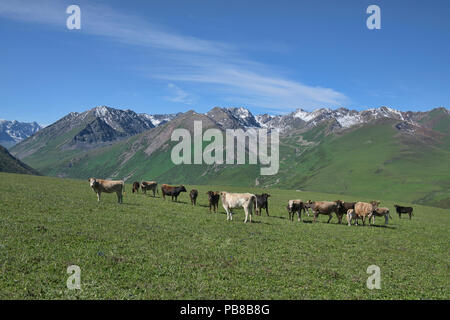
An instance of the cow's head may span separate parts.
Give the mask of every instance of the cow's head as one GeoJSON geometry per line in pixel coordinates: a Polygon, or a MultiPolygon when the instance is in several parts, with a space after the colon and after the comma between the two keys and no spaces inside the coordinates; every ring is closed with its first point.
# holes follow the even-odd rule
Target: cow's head
{"type": "Polygon", "coordinates": [[[93,187],[97,185],[98,184],[95,178],[89,178],[88,180],[90,184],[90,187],[93,187]]]}
{"type": "Polygon", "coordinates": [[[373,207],[373,208],[377,208],[380,203],[380,201],[371,201],[371,203],[373,207]]]}
{"type": "Polygon", "coordinates": [[[180,192],[187,192],[187,191],[184,186],[185,185],[181,185],[180,188],[180,192]]]}
{"type": "Polygon", "coordinates": [[[313,201],[309,200],[304,204],[306,206],[304,207],[310,208],[313,203],[313,201]]]}
{"type": "Polygon", "coordinates": [[[261,197],[265,199],[266,200],[269,196],[270,198],[270,194],[264,193],[260,195],[263,196],[261,197]]]}

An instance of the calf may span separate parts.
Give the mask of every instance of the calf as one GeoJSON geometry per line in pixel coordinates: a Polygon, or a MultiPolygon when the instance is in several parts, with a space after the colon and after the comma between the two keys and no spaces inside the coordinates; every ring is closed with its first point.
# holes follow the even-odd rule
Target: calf
{"type": "Polygon", "coordinates": [[[217,191],[215,192],[211,191],[206,192],[207,196],[208,194],[209,205],[209,209],[211,213],[211,207],[213,207],[214,212],[217,212],[220,195],[221,194],[217,191]]]}
{"type": "Polygon", "coordinates": [[[177,186],[172,186],[165,184],[164,183],[161,187],[162,194],[164,201],[165,199],[166,194],[167,195],[172,197],[172,202],[175,197],[175,201],[177,202],[177,198],[181,192],[187,192],[187,191],[183,185],[177,186]]]}
{"type": "Polygon", "coordinates": [[[408,213],[410,220],[413,214],[413,208],[411,207],[405,207],[397,205],[394,205],[395,209],[396,207],[396,212],[398,213],[400,220],[401,218],[401,214],[404,213],[408,213]]]}
{"type": "Polygon", "coordinates": [[[389,217],[393,218],[390,216],[390,212],[388,208],[384,207],[379,207],[381,208],[377,208],[373,211],[372,216],[373,221],[372,222],[374,225],[375,221],[375,217],[378,216],[383,216],[385,219],[385,224],[388,224],[389,217]]]}
{"type": "Polygon", "coordinates": [[[357,202],[354,207],[354,211],[356,215],[362,219],[363,223],[364,226],[365,224],[365,220],[367,216],[369,219],[369,226],[370,224],[370,218],[372,217],[373,213],[378,207],[380,203],[379,201],[373,201],[369,203],[363,202],[357,202]]]}
{"type": "Polygon", "coordinates": [[[270,197],[270,195],[266,193],[260,194],[262,195],[255,194],[257,200],[254,204],[255,214],[260,215],[261,215],[261,209],[265,209],[266,211],[266,215],[269,216],[268,209],[268,197],[270,197]],[[258,208],[257,210],[256,208],[256,204],[258,208]]]}
{"type": "MultiPolygon", "coordinates": [[[[244,208],[245,214],[245,218],[244,223],[246,223],[248,219],[248,215],[250,214],[250,222],[252,222],[252,213],[253,203],[257,202],[256,195],[249,193],[235,193],[221,192],[222,204],[227,214],[227,220],[232,220],[232,214],[231,209],[236,208],[244,208]]],[[[256,209],[258,208],[256,203],[256,209]]]]}
{"type": "Polygon", "coordinates": [[[314,222],[316,222],[316,220],[319,214],[329,215],[328,224],[332,218],[332,213],[335,212],[338,218],[340,224],[342,222],[339,218],[339,213],[341,209],[342,203],[340,200],[334,202],[330,201],[314,201],[309,200],[306,205],[313,211],[314,217],[314,222]]]}
{"type": "Polygon", "coordinates": [[[149,190],[153,191],[153,197],[155,197],[155,193],[157,193],[159,194],[158,188],[157,187],[158,183],[154,181],[142,181],[141,184],[141,189],[145,195],[146,193],[146,191],[149,190]]]}
{"type": "Polygon", "coordinates": [[[97,193],[98,201],[99,203],[100,199],[100,196],[102,192],[107,193],[117,193],[118,203],[122,203],[124,190],[124,181],[116,181],[99,179],[93,178],[89,178],[88,180],[91,188],[97,193]]]}
{"type": "Polygon", "coordinates": [[[136,193],[134,192],[138,193],[140,185],[139,182],[133,182],[132,189],[132,193],[136,193]]]}
{"type": "Polygon", "coordinates": [[[354,209],[349,209],[348,211],[347,209],[347,214],[346,214],[348,225],[349,226],[351,226],[351,221],[354,220],[355,220],[355,223],[357,226],[358,222],[357,224],[357,219],[360,218],[356,214],[354,209]]]}
{"type": "Polygon", "coordinates": [[[294,214],[297,213],[298,219],[298,221],[301,221],[301,215],[302,209],[306,214],[306,206],[304,202],[302,200],[298,199],[299,200],[289,200],[286,208],[289,214],[289,219],[293,222],[294,214]]]}
{"type": "Polygon", "coordinates": [[[191,202],[192,205],[196,205],[196,200],[198,195],[198,191],[196,189],[192,189],[190,192],[190,196],[191,202]]]}

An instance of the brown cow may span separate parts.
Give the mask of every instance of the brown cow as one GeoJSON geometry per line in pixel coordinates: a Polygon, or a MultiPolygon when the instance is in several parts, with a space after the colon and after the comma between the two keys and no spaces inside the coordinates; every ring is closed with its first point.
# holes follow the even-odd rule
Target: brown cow
{"type": "Polygon", "coordinates": [[[140,185],[139,182],[133,182],[132,189],[132,193],[136,193],[134,192],[138,193],[140,185]]]}
{"type": "Polygon", "coordinates": [[[153,191],[153,197],[155,197],[155,195],[156,191],[159,195],[159,192],[157,187],[158,183],[155,181],[142,181],[141,184],[141,188],[144,194],[146,194],[146,191],[149,190],[153,191]]]}
{"type": "Polygon", "coordinates": [[[116,181],[100,179],[93,178],[89,178],[88,180],[92,189],[97,193],[98,201],[99,202],[100,200],[100,196],[102,192],[107,193],[113,193],[115,192],[117,194],[118,202],[122,204],[123,196],[122,192],[125,193],[124,189],[125,185],[124,186],[124,181],[116,181]]]}
{"type": "Polygon", "coordinates": [[[332,218],[332,213],[335,212],[338,218],[340,224],[341,223],[341,219],[339,219],[339,213],[341,209],[342,203],[340,200],[336,201],[313,201],[309,200],[306,205],[313,211],[314,217],[314,222],[316,222],[316,220],[319,214],[329,215],[328,224],[332,218]]]}
{"type": "Polygon", "coordinates": [[[379,207],[374,210],[372,216],[373,221],[372,222],[374,225],[375,221],[375,217],[377,216],[384,217],[385,219],[385,224],[389,224],[388,223],[389,218],[391,218],[389,209],[385,207],[379,207]]]}
{"type": "Polygon", "coordinates": [[[190,192],[190,196],[191,202],[192,205],[196,205],[196,200],[198,195],[198,191],[196,189],[192,189],[190,192]]]}
{"type": "Polygon", "coordinates": [[[164,183],[161,187],[162,194],[164,201],[165,199],[166,194],[167,195],[172,197],[172,202],[175,197],[175,201],[177,202],[177,198],[181,192],[187,192],[187,191],[183,185],[179,186],[172,186],[165,184],[164,183]]]}
{"type": "Polygon", "coordinates": [[[370,218],[372,217],[373,213],[378,207],[380,203],[379,201],[371,201],[370,203],[362,202],[357,202],[354,207],[354,211],[356,215],[362,219],[363,223],[364,226],[365,224],[365,220],[367,216],[369,219],[369,226],[370,224],[370,218]]]}
{"type": "Polygon", "coordinates": [[[217,212],[220,195],[221,194],[217,191],[215,192],[211,191],[206,192],[207,196],[208,194],[209,205],[209,209],[211,213],[211,207],[213,207],[214,212],[217,212]]]}

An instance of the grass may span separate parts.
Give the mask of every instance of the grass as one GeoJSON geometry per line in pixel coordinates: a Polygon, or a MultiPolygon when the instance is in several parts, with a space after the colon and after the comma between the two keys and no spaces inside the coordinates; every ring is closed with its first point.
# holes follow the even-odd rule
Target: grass
{"type": "MultiPolygon", "coordinates": [[[[313,217],[305,217],[303,222],[289,222],[284,208],[288,199],[337,200],[372,200],[366,197],[353,198],[348,196],[286,190],[270,190],[270,217],[254,215],[254,223],[243,224],[243,210],[236,210],[233,221],[227,223],[223,208],[219,205],[219,213],[209,213],[205,192],[210,189],[217,190],[260,192],[255,188],[187,186],[188,191],[194,187],[199,190],[198,206],[192,207],[185,193],[179,197],[180,203],[131,193],[131,186],[127,184],[124,204],[118,205],[115,194],[103,195],[99,204],[87,181],[0,173],[0,299],[449,299],[449,210],[415,205],[413,220],[394,215],[388,227],[381,225],[383,219],[377,219],[377,227],[339,225],[335,216],[329,225],[325,216],[320,217],[318,223],[310,223],[313,217]],[[81,291],[66,289],[67,267],[74,264],[81,267],[81,291]],[[374,264],[381,268],[381,290],[366,289],[367,267],[374,264]]],[[[382,201],[382,205],[393,209],[393,201],[382,201]]]]}

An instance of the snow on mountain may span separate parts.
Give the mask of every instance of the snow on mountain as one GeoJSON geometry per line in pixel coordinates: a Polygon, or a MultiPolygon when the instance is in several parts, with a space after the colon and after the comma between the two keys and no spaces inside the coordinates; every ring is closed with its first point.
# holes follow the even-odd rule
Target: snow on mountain
{"type": "Polygon", "coordinates": [[[0,144],[8,148],[32,135],[38,131],[42,128],[38,123],[34,122],[31,123],[19,122],[15,120],[11,121],[0,119],[0,144]]]}

